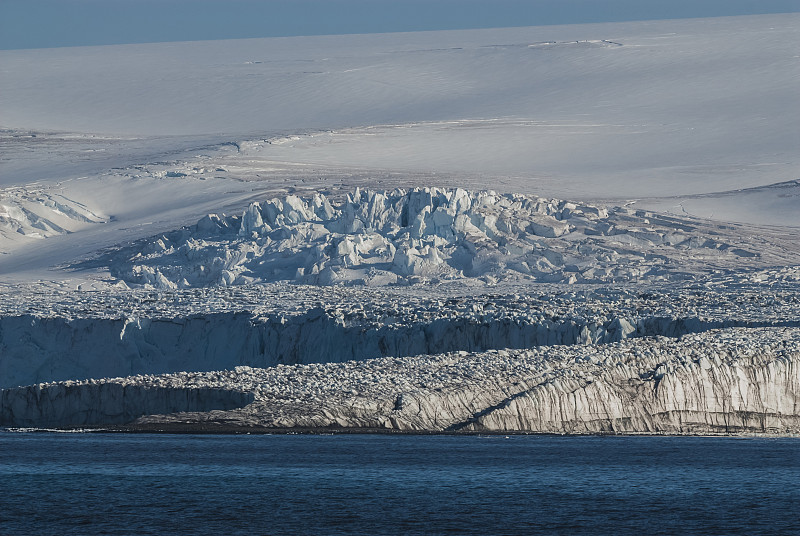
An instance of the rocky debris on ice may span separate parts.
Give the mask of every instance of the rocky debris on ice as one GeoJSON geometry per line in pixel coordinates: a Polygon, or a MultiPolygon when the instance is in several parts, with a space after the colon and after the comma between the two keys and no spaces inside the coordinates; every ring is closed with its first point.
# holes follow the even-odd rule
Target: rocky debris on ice
{"type": "Polygon", "coordinates": [[[375,359],[342,363],[281,366],[265,369],[242,367],[220,372],[174,374],[37,385],[0,391],[0,426],[99,426],[121,422],[121,415],[147,414],[153,406],[164,413],[133,420],[133,428],[175,424],[188,427],[219,423],[242,429],[387,429],[411,431],[520,431],[554,433],[800,433],[800,328],[735,328],[688,335],[678,339],[658,337],[589,346],[555,346],[515,350],[496,350],[480,353],[457,352],[430,356],[375,359]],[[217,403],[239,403],[237,408],[192,409],[185,394],[202,390],[236,394],[217,403]],[[176,393],[159,397],[174,402],[135,409],[149,399],[138,395],[145,390],[176,393]]]}
{"type": "Polygon", "coordinates": [[[423,188],[382,191],[357,189],[338,202],[318,192],[306,198],[292,195],[252,203],[239,217],[210,214],[191,227],[161,235],[103,255],[97,262],[110,270],[112,276],[130,284],[165,289],[287,281],[318,285],[346,284],[379,286],[475,278],[487,281],[512,280],[543,282],[594,283],[647,279],[651,282],[697,278],[697,273],[723,267],[757,265],[772,251],[765,243],[751,244],[709,223],[617,207],[610,208],[525,195],[454,189],[423,188]]]}

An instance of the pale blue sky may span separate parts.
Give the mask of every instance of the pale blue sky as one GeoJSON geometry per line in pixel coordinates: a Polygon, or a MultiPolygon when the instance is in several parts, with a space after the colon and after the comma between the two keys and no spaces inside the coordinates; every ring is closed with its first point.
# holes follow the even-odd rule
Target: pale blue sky
{"type": "Polygon", "coordinates": [[[800,11],[800,0],[0,0],[0,49],[10,49],[153,42],[283,36],[386,32],[519,26],[756,14],[800,11]]]}

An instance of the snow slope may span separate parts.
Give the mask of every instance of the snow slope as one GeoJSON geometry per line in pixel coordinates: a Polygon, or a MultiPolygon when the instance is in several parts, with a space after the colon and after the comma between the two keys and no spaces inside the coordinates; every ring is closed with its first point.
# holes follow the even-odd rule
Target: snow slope
{"type": "Polygon", "coordinates": [[[771,186],[799,178],[800,62],[797,46],[800,14],[466,31],[132,45],[0,52],[0,215],[0,273],[9,280],[62,278],[55,266],[64,265],[99,248],[165,232],[196,221],[209,212],[238,212],[253,200],[290,189],[350,191],[353,186],[458,186],[584,201],[601,199],[613,204],[636,201],[639,207],[768,225],[800,225],[794,197],[773,196],[771,186]],[[763,189],[753,203],[753,187],[763,189]]]}

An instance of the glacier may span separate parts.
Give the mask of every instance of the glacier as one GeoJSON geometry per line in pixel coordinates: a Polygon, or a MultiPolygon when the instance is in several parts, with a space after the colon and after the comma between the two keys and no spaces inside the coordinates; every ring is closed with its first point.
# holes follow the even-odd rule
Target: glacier
{"type": "Polygon", "coordinates": [[[455,432],[798,434],[797,331],[800,327],[800,183],[798,178],[797,13],[763,16],[442,32],[0,51],[0,377],[0,427],[111,427],[122,430],[272,431],[368,430],[455,432]]]}

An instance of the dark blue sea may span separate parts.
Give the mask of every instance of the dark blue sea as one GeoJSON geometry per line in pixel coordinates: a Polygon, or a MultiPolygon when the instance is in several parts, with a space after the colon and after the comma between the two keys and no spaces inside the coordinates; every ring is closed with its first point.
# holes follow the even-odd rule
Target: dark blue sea
{"type": "Polygon", "coordinates": [[[402,435],[179,435],[0,432],[0,534],[325,534],[572,534],[740,534],[755,535],[800,534],[800,439],[761,439],[670,437],[430,436],[402,435]]]}

